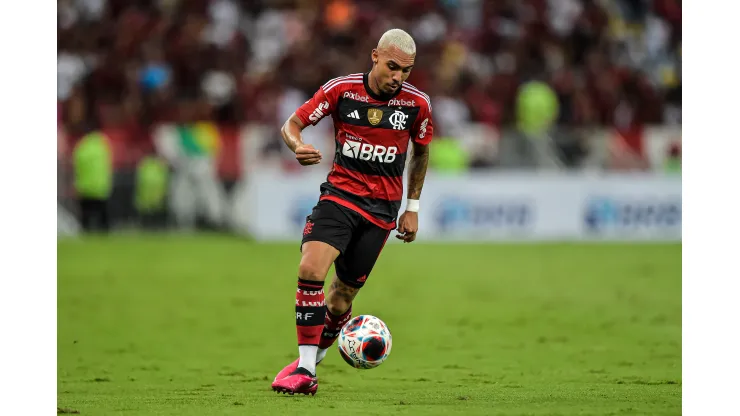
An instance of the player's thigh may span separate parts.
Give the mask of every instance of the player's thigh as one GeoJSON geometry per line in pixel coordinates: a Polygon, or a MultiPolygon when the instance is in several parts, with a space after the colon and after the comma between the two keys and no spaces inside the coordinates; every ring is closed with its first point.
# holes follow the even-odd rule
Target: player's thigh
{"type": "Polygon", "coordinates": [[[345,251],[337,259],[335,263],[338,279],[347,286],[358,289],[364,285],[370,274],[390,234],[390,230],[385,230],[373,225],[368,225],[356,234],[345,251]]]}
{"type": "Polygon", "coordinates": [[[307,218],[304,228],[301,246],[302,257],[299,267],[299,277],[310,280],[324,281],[329,269],[338,256],[345,251],[352,237],[354,225],[351,218],[342,212],[336,205],[320,201],[307,218]]]}

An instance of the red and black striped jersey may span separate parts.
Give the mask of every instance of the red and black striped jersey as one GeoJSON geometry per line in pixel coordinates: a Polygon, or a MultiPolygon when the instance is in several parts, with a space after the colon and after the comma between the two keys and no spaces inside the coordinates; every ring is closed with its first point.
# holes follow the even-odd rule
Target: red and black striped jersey
{"type": "Polygon", "coordinates": [[[336,147],[333,166],[325,182],[321,186],[321,199],[331,200],[355,211],[379,227],[393,230],[403,197],[403,176],[410,140],[426,146],[433,138],[432,106],[428,95],[408,83],[404,83],[392,96],[378,96],[368,86],[368,74],[359,73],[336,78],[326,83],[295,112],[305,125],[315,125],[324,117],[331,115],[334,123],[336,147]]]}

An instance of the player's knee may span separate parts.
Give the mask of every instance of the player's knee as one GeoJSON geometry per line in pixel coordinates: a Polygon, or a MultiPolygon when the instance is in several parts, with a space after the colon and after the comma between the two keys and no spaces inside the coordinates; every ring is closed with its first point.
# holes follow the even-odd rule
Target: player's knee
{"type": "Polygon", "coordinates": [[[339,254],[338,250],[329,244],[317,241],[310,241],[302,244],[302,256],[300,261],[298,274],[301,279],[323,282],[330,267],[339,254]]]}
{"type": "Polygon", "coordinates": [[[325,266],[321,265],[316,262],[304,257],[301,261],[299,265],[299,270],[298,274],[301,279],[316,281],[324,281],[327,271],[325,266]]]}

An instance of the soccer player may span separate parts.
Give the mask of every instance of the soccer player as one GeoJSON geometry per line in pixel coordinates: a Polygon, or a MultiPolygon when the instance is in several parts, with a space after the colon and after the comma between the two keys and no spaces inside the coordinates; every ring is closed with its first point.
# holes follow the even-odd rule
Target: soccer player
{"type": "Polygon", "coordinates": [[[392,230],[397,229],[396,237],[409,244],[415,240],[418,227],[419,200],[426,173],[429,153],[428,146],[433,136],[432,108],[428,96],[415,87],[405,82],[414,66],[416,47],[412,37],[402,29],[392,29],[383,34],[371,55],[373,64],[371,71],[336,78],[326,83],[287,120],[282,128],[282,136],[300,164],[306,166],[319,163],[323,155],[311,145],[302,142],[301,131],[309,125],[315,125],[324,117],[331,115],[335,128],[336,149],[332,168],[325,182],[321,185],[319,200],[306,220],[301,246],[302,257],[299,266],[295,308],[299,358],[279,372],[272,383],[273,390],[285,393],[315,394],[318,386],[316,368],[338,336],[341,328],[350,319],[353,300],[370,275],[372,269],[392,230]],[[395,223],[402,202],[403,184],[402,179],[408,153],[411,149],[406,210],[395,223]],[[332,262],[336,271],[325,301],[324,281],[332,262]]]}

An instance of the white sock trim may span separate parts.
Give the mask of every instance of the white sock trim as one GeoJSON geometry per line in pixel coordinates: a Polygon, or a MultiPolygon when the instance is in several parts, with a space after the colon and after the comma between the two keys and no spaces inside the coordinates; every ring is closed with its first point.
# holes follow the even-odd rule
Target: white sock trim
{"type": "Polygon", "coordinates": [[[315,375],[316,373],[316,361],[318,349],[318,346],[314,345],[299,345],[299,352],[300,356],[298,366],[304,368],[310,372],[315,375]]]}
{"type": "Polygon", "coordinates": [[[328,347],[327,349],[318,349],[316,356],[316,364],[317,364],[324,359],[328,351],[328,347]]]}

